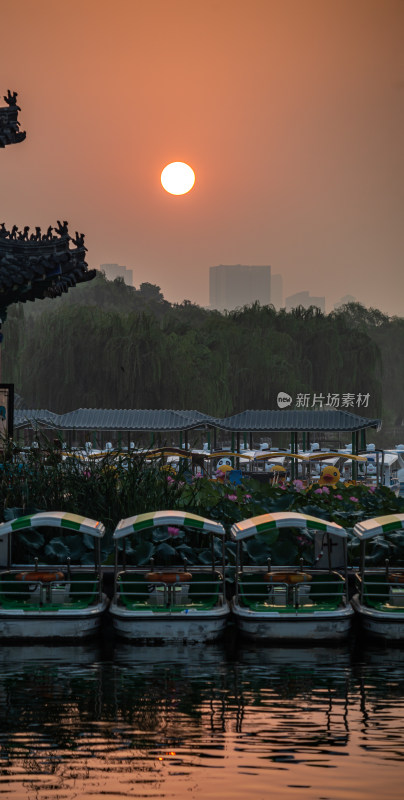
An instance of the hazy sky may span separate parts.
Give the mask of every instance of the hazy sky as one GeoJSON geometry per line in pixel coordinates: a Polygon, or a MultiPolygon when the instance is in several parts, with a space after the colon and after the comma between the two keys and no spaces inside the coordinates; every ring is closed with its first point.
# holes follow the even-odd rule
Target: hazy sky
{"type": "Polygon", "coordinates": [[[1,222],[46,227],[68,219],[71,231],[85,232],[89,267],[115,261],[133,269],[135,287],[145,280],[160,285],[168,301],[191,300],[205,306],[209,301],[209,266],[220,264],[271,264],[273,272],[283,275],[285,296],[303,290],[326,297],[326,310],[347,293],[390,314],[404,315],[404,45],[404,0],[101,0],[0,0],[1,36],[0,60],[1,96],[9,89],[19,93],[21,127],[27,131],[26,142],[0,151],[1,222]],[[188,162],[196,172],[196,185],[189,194],[178,197],[167,194],[160,185],[160,172],[167,163],[178,160],[188,162]]]}

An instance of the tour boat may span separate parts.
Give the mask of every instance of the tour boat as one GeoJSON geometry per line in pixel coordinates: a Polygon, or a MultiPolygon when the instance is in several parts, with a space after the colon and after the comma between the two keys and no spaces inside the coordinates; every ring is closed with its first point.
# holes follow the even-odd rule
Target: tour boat
{"type": "Polygon", "coordinates": [[[235,595],[232,601],[232,609],[237,627],[243,635],[255,640],[292,640],[296,642],[340,641],[349,634],[354,613],[351,605],[347,599],[347,532],[335,523],[300,513],[288,512],[269,513],[235,523],[231,529],[232,540],[237,543],[235,595]],[[270,544],[278,540],[281,545],[285,529],[296,529],[301,536],[304,530],[313,532],[316,557],[314,566],[305,566],[301,558],[299,567],[286,565],[273,566],[270,559],[263,565],[243,565],[243,542],[257,536],[258,542],[270,544]]]}
{"type": "Polygon", "coordinates": [[[118,635],[126,639],[163,642],[204,642],[217,639],[223,632],[231,611],[225,594],[224,551],[225,528],[219,523],[190,513],[170,510],[140,514],[120,521],[113,534],[115,542],[115,562],[114,595],[110,608],[114,628],[118,635]],[[196,540],[207,548],[197,556],[198,563],[189,563],[196,558],[188,543],[196,540]],[[170,562],[168,566],[161,566],[164,559],[170,562]],[[168,541],[178,545],[177,551],[168,541]],[[130,557],[134,563],[127,563],[130,557]]]}
{"type": "Polygon", "coordinates": [[[397,553],[400,547],[403,554],[404,535],[402,532],[404,528],[404,513],[381,516],[361,521],[357,523],[353,529],[353,533],[360,543],[360,563],[359,570],[356,576],[356,591],[351,602],[358,615],[362,629],[366,632],[385,641],[404,640],[404,558],[396,559],[398,566],[394,566],[394,561],[385,558],[383,567],[366,566],[366,544],[371,541],[383,548],[384,553],[388,553],[386,535],[393,534],[393,544],[392,551],[397,553]],[[382,541],[387,546],[384,550],[382,541]]]}
{"type": "Polygon", "coordinates": [[[39,639],[80,640],[95,633],[99,628],[103,614],[107,607],[108,601],[102,590],[100,559],[100,541],[105,532],[104,524],[72,513],[54,511],[36,513],[8,521],[0,524],[0,540],[3,544],[3,554],[6,550],[7,568],[0,571],[0,639],[39,639]],[[35,538],[44,545],[45,537],[42,529],[51,527],[56,541],[53,556],[58,547],[62,556],[52,558],[57,564],[45,564],[36,557],[33,564],[15,564],[12,551],[18,548],[18,535],[23,534],[27,540],[35,538]],[[72,563],[78,559],[69,557],[69,544],[77,550],[80,544],[76,537],[92,537],[86,541],[89,558],[95,562],[89,566],[72,563]],[[60,557],[65,557],[65,563],[60,563],[60,557]]]}

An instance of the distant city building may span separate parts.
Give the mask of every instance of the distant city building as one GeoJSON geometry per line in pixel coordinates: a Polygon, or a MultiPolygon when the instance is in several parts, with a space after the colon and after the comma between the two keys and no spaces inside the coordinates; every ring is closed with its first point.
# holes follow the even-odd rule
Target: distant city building
{"type": "Polygon", "coordinates": [[[349,303],[353,303],[357,302],[357,299],[353,296],[348,294],[343,297],[338,301],[334,304],[334,310],[336,310],[344,305],[348,304],[349,303]]]}
{"type": "Polygon", "coordinates": [[[126,285],[133,286],[133,270],[129,269],[125,266],[120,265],[115,263],[111,263],[107,264],[100,264],[100,270],[104,272],[108,280],[114,280],[117,278],[122,278],[126,285]]]}
{"type": "Polygon", "coordinates": [[[283,279],[280,274],[276,274],[271,276],[271,304],[278,310],[283,307],[283,279]]]}
{"type": "Polygon", "coordinates": [[[267,305],[271,303],[271,266],[249,266],[237,264],[239,265],[219,265],[210,268],[210,281],[209,285],[210,295],[210,307],[221,311],[226,310],[233,310],[258,301],[262,305],[267,305]]]}
{"type": "Polygon", "coordinates": [[[314,306],[320,309],[325,314],[325,297],[321,297],[311,296],[308,291],[303,291],[290,296],[285,299],[285,306],[287,311],[289,311],[296,307],[301,306],[307,310],[310,306],[314,306]]]}

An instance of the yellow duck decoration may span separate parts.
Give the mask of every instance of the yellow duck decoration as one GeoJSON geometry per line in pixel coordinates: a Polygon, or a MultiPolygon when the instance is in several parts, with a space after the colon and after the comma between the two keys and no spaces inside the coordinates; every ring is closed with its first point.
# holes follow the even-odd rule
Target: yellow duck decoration
{"type": "Polygon", "coordinates": [[[325,466],[322,471],[320,478],[318,482],[320,486],[328,486],[336,489],[338,483],[340,479],[340,470],[333,466],[325,466]]]}

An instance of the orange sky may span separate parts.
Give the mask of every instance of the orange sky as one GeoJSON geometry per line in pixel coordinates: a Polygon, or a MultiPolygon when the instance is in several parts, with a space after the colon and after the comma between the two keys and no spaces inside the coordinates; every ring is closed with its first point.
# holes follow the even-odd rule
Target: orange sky
{"type": "Polygon", "coordinates": [[[0,152],[1,219],[8,224],[48,226],[63,218],[85,234],[90,267],[113,261],[134,269],[134,285],[147,281],[158,284],[169,301],[188,299],[207,306],[209,266],[222,263],[267,264],[284,278],[284,296],[303,290],[326,297],[327,311],[346,293],[389,314],[403,315],[404,161],[404,2],[400,0],[69,0],[63,3],[44,0],[1,1],[0,93],[17,90],[26,142],[0,152]],[[187,161],[196,171],[196,185],[190,194],[178,197],[165,193],[160,184],[161,169],[172,160],[187,161]]]}

